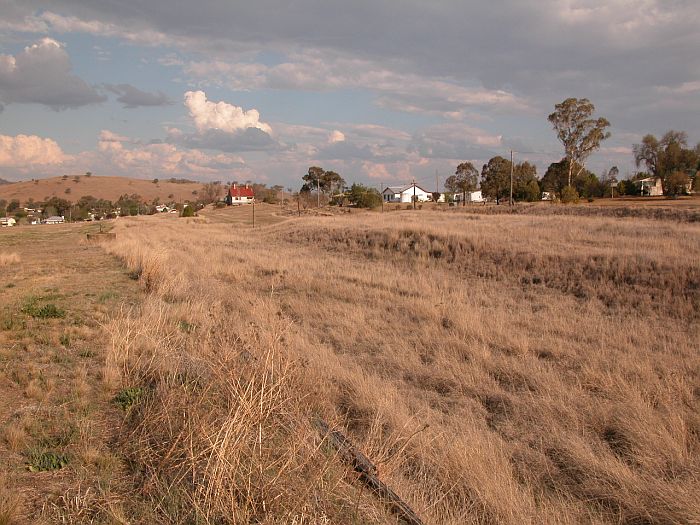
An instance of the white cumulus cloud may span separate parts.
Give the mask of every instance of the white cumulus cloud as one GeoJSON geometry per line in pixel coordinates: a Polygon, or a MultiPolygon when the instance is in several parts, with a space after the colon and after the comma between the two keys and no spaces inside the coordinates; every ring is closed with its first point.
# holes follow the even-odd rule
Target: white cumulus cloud
{"type": "Polygon", "coordinates": [[[57,165],[62,163],[71,159],[71,157],[65,154],[60,147],[54,140],[33,135],[20,135],[14,136],[0,135],[0,167],[11,168],[29,168],[41,166],[57,165]]]}
{"type": "Polygon", "coordinates": [[[328,139],[329,143],[333,143],[346,141],[345,140],[345,134],[338,130],[333,130],[328,139]]]}
{"type": "Polygon", "coordinates": [[[255,109],[245,110],[241,107],[221,101],[217,102],[208,101],[204,91],[189,91],[185,93],[185,104],[188,109],[198,131],[202,133],[212,130],[218,130],[229,133],[233,133],[250,128],[256,128],[269,134],[273,131],[269,124],[260,121],[260,113],[255,109]]]}

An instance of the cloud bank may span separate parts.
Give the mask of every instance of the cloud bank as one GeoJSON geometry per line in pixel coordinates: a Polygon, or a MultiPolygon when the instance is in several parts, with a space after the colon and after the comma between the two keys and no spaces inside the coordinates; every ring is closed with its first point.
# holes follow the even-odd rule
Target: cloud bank
{"type": "Polygon", "coordinates": [[[33,135],[20,135],[14,136],[0,135],[0,167],[7,168],[30,169],[39,167],[56,166],[71,160],[70,156],[66,155],[54,140],[33,135]]]}

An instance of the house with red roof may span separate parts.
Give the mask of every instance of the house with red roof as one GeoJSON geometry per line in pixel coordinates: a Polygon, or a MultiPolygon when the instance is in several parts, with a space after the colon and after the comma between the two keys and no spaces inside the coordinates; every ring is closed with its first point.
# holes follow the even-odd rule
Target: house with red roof
{"type": "Polygon", "coordinates": [[[252,203],[254,200],[254,196],[253,189],[247,184],[241,187],[234,183],[229,188],[227,196],[224,199],[227,205],[238,205],[252,203]]]}

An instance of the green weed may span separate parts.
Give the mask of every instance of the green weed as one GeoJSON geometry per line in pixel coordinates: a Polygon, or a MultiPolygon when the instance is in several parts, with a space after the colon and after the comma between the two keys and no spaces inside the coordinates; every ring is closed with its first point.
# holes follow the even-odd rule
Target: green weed
{"type": "Polygon", "coordinates": [[[36,318],[42,319],[57,318],[61,318],[65,316],[65,311],[58,307],[52,303],[48,303],[41,305],[39,303],[39,298],[32,297],[27,300],[21,310],[24,313],[36,318]]]}
{"type": "Polygon", "coordinates": [[[49,451],[32,451],[29,455],[29,462],[27,466],[31,472],[35,472],[59,470],[68,465],[69,461],[67,455],[49,451]]]}
{"type": "Polygon", "coordinates": [[[127,410],[140,401],[145,391],[140,387],[131,387],[125,389],[121,391],[115,396],[114,401],[117,404],[124,410],[127,410]]]}

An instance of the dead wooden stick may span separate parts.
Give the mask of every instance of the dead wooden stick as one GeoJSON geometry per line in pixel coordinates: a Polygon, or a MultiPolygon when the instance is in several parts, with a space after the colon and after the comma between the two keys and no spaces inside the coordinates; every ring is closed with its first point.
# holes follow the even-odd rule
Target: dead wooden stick
{"type": "Polygon", "coordinates": [[[419,516],[387,485],[378,478],[376,466],[341,432],[337,430],[331,430],[327,423],[320,419],[316,419],[316,425],[320,432],[323,439],[327,439],[330,445],[338,452],[341,459],[352,466],[353,470],[358,473],[358,479],[368,487],[388,505],[391,511],[397,515],[403,522],[409,525],[424,525],[419,516]]]}

